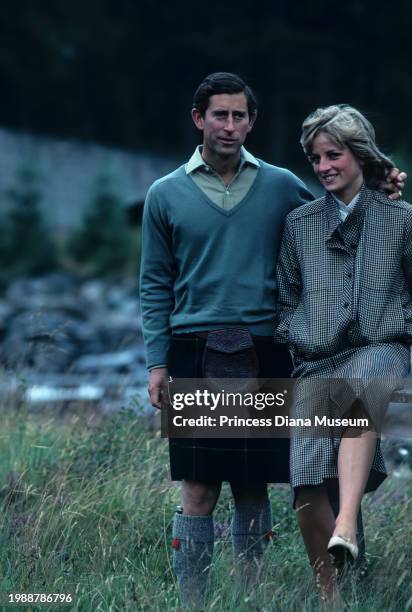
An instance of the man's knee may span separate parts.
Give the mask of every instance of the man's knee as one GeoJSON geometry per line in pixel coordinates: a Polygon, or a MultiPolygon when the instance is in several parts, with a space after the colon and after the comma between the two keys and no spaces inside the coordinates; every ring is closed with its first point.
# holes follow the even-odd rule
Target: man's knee
{"type": "Polygon", "coordinates": [[[212,514],[218,500],[221,488],[221,483],[208,483],[186,480],[182,480],[182,499],[183,511],[185,515],[200,516],[204,516],[212,514]]]}
{"type": "Polygon", "coordinates": [[[268,500],[268,495],[267,486],[265,483],[247,484],[232,482],[230,484],[234,500],[236,505],[254,505],[264,503],[268,500]]]}

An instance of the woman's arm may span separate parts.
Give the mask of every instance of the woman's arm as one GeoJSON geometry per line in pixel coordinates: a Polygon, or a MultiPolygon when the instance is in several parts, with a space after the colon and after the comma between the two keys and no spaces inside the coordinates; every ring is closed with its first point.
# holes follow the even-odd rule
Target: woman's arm
{"type": "Polygon", "coordinates": [[[403,257],[403,268],[405,276],[409,289],[412,298],[412,206],[408,215],[406,230],[405,235],[405,241],[403,257]]]}
{"type": "Polygon", "coordinates": [[[292,223],[287,218],[282,240],[277,265],[277,270],[276,274],[277,278],[278,298],[278,323],[275,333],[275,341],[283,343],[288,343],[289,333],[289,326],[294,313],[299,303],[302,287],[300,266],[296,249],[296,240],[294,235],[292,223]]]}
{"type": "Polygon", "coordinates": [[[409,300],[407,300],[407,304],[404,304],[403,309],[406,331],[409,337],[412,337],[412,263],[412,206],[408,215],[406,226],[404,248],[402,263],[403,271],[409,291],[409,300]]]}

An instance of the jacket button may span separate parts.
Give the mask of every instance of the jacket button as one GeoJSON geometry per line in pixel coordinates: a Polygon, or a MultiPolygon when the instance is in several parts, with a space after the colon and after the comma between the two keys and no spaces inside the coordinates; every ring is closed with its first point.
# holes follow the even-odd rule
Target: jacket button
{"type": "Polygon", "coordinates": [[[347,302],[344,303],[344,307],[346,310],[349,306],[349,303],[347,302]]]}

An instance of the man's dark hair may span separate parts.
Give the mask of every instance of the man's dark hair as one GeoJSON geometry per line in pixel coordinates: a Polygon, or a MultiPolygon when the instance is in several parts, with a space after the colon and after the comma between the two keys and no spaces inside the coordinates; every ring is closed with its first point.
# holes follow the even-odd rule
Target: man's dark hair
{"type": "Polygon", "coordinates": [[[244,93],[247,100],[248,110],[249,116],[253,115],[257,110],[257,100],[251,88],[236,74],[225,72],[216,72],[207,76],[198,87],[194,95],[193,102],[193,108],[195,108],[204,116],[209,104],[209,98],[214,95],[225,94],[231,94],[244,93]]]}

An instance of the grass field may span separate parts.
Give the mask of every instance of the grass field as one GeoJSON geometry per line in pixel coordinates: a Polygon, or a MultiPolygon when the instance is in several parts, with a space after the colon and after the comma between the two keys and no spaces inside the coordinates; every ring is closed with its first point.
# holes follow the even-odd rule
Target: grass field
{"type": "MultiPolygon", "coordinates": [[[[23,407],[12,410],[3,410],[0,421],[0,593],[71,593],[75,601],[67,606],[52,605],[47,609],[93,611],[165,611],[178,609],[177,593],[171,565],[171,523],[175,506],[179,502],[178,487],[169,481],[167,443],[143,425],[131,411],[124,411],[94,422],[78,416],[60,419],[28,413],[23,407]]],[[[255,592],[244,594],[237,593],[232,573],[230,533],[231,499],[225,487],[215,517],[221,537],[217,539],[211,577],[207,610],[311,611],[318,608],[311,574],[290,505],[288,487],[271,487],[275,539],[268,552],[261,584],[255,592]]],[[[347,582],[343,592],[348,609],[359,612],[412,610],[412,507],[412,484],[410,479],[389,477],[379,491],[363,502],[370,573],[358,584],[347,582]]],[[[13,609],[44,610],[44,606],[29,604],[13,609]]]]}

